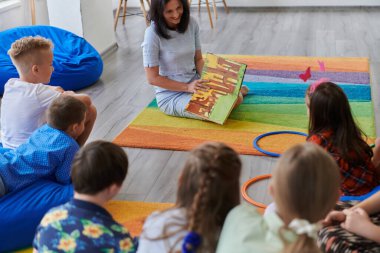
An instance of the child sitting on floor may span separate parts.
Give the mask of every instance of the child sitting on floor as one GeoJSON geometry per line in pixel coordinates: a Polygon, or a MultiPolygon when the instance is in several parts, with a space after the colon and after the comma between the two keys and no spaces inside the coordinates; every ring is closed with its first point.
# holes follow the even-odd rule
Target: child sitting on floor
{"type": "Polygon", "coordinates": [[[0,154],[0,196],[10,192],[19,190],[31,184],[39,179],[48,179],[63,184],[70,184],[70,169],[72,160],[79,149],[79,144],[74,140],[83,133],[87,108],[83,102],[71,96],[60,96],[52,102],[47,112],[47,117],[48,123],[36,130],[26,142],[15,149],[2,149],[3,154],[0,154]]]}
{"type": "Polygon", "coordinates": [[[354,201],[346,202],[339,202],[337,205],[337,210],[330,212],[324,222],[326,227],[322,229],[319,235],[320,244],[323,252],[335,253],[342,252],[348,253],[361,252],[380,252],[380,191],[365,200],[353,206],[354,201]]]}
{"type": "MultiPolygon", "coordinates": [[[[378,166],[380,161],[379,154],[375,155],[375,159],[372,162],[373,151],[365,141],[362,136],[362,132],[355,122],[353,118],[348,100],[344,92],[339,86],[334,83],[321,81],[311,85],[306,92],[306,103],[309,115],[309,135],[307,141],[318,144],[331,154],[336,161],[340,169],[341,175],[341,191],[343,195],[362,195],[368,193],[379,184],[378,178],[380,167],[375,168],[374,163],[378,166]]],[[[380,152],[379,146],[375,148],[375,154],[380,152]]]]}
{"type": "Polygon", "coordinates": [[[121,225],[113,220],[112,216],[104,209],[104,205],[118,193],[127,174],[128,168],[128,159],[123,149],[112,143],[103,141],[95,141],[82,148],[74,158],[71,175],[74,188],[74,199],[63,205],[52,209],[45,215],[37,229],[33,245],[35,252],[123,252],[127,253],[131,252],[135,252],[136,248],[132,238],[127,230],[121,225]]]}
{"type": "Polygon", "coordinates": [[[85,143],[93,127],[96,117],[96,110],[91,101],[89,96],[82,94],[76,94],[71,91],[65,91],[60,87],[48,86],[53,70],[53,54],[52,50],[53,46],[51,41],[41,37],[37,36],[35,37],[25,37],[18,40],[13,43],[8,53],[19,74],[19,78],[12,78],[4,85],[4,92],[1,104],[1,139],[3,147],[13,149],[25,142],[38,127],[46,123],[45,112],[52,101],[56,98],[62,95],[69,96],[73,96],[82,101],[87,107],[87,113],[85,123],[85,128],[82,134],[77,137],[77,142],[81,146],[85,143]]]}
{"type": "MultiPolygon", "coordinates": [[[[362,202],[358,203],[356,201],[338,202],[336,210],[329,213],[324,222],[326,227],[321,230],[319,234],[319,242],[324,252],[333,253],[343,252],[347,253],[362,252],[380,252],[380,192],[376,193],[362,202]]],[[[380,146],[380,139],[376,139],[376,146],[380,146]]]]}
{"type": "Polygon", "coordinates": [[[240,202],[239,185],[239,179],[241,168],[241,162],[239,156],[234,150],[222,143],[206,143],[191,151],[190,155],[186,162],[179,180],[176,203],[174,207],[165,211],[152,214],[145,222],[139,244],[138,253],[155,253],[182,252],[186,253],[195,252],[215,252],[220,231],[228,212],[240,202]]]}
{"type": "Polygon", "coordinates": [[[265,253],[269,252],[310,253],[319,252],[316,242],[317,234],[320,227],[320,222],[333,207],[339,196],[339,171],[335,162],[322,148],[310,143],[303,143],[295,146],[285,152],[278,161],[273,176],[270,186],[270,192],[276,204],[277,212],[271,212],[263,217],[254,206],[243,204],[233,209],[227,217],[218,244],[217,253],[235,253],[256,252],[265,253]]]}

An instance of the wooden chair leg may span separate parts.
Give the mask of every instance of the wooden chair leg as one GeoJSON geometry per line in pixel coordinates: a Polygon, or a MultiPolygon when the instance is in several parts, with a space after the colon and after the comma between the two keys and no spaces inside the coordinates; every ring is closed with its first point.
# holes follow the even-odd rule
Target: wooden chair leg
{"type": "Polygon", "coordinates": [[[123,26],[125,23],[127,11],[127,0],[124,0],[123,15],[123,26]]]}
{"type": "Polygon", "coordinates": [[[123,0],[119,0],[119,2],[117,10],[115,16],[114,26],[114,30],[116,30],[117,25],[119,16],[122,3],[123,0]]]}
{"type": "Polygon", "coordinates": [[[147,3],[149,7],[149,9],[151,5],[150,0],[146,0],[147,3]]]}
{"type": "Polygon", "coordinates": [[[201,0],[199,0],[198,3],[198,12],[200,12],[201,2],[201,0]]]}
{"type": "Polygon", "coordinates": [[[30,5],[31,13],[32,25],[36,25],[36,16],[35,5],[35,1],[33,0],[31,0],[29,1],[30,5]]]}
{"type": "Polygon", "coordinates": [[[210,23],[211,28],[213,28],[213,23],[210,9],[209,2],[210,1],[206,0],[206,5],[209,17],[210,23]]]}
{"type": "Polygon", "coordinates": [[[224,7],[227,14],[229,13],[229,9],[226,3],[226,0],[223,0],[224,7]]]}
{"type": "Polygon", "coordinates": [[[149,26],[149,22],[147,18],[147,12],[145,8],[144,0],[140,0],[140,4],[141,10],[143,13],[144,18],[146,22],[146,25],[149,26]]]}
{"type": "Polygon", "coordinates": [[[213,9],[215,17],[215,19],[218,19],[217,8],[216,9],[216,4],[215,0],[213,0],[213,9]]]}

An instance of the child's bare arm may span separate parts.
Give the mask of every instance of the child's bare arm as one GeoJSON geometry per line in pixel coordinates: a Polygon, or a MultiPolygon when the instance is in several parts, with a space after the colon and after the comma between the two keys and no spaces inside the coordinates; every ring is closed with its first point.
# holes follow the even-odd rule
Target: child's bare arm
{"type": "Polygon", "coordinates": [[[346,213],[352,211],[356,209],[363,209],[366,213],[370,214],[370,215],[375,213],[380,212],[380,192],[378,192],[367,199],[354,206],[349,209],[348,209],[341,211],[331,211],[326,217],[323,222],[324,227],[325,226],[329,226],[335,222],[344,222],[346,219],[346,213]]]}
{"type": "Polygon", "coordinates": [[[62,94],[66,96],[72,96],[83,102],[87,107],[89,107],[93,104],[92,103],[90,96],[89,96],[85,94],[78,94],[72,91],[64,91],[62,94]]]}
{"type": "Polygon", "coordinates": [[[347,214],[345,222],[341,223],[342,228],[376,242],[380,244],[380,227],[373,224],[368,215],[364,210],[360,208],[357,208],[353,210],[345,210],[346,216],[347,214]]]}
{"type": "Polygon", "coordinates": [[[354,206],[352,209],[361,208],[365,210],[366,212],[367,213],[371,215],[380,211],[380,192],[377,192],[377,193],[373,195],[365,200],[354,206]]]}
{"type": "Polygon", "coordinates": [[[54,86],[46,85],[50,88],[49,89],[60,92],[60,93],[64,93],[65,92],[63,88],[59,86],[54,86]]]}

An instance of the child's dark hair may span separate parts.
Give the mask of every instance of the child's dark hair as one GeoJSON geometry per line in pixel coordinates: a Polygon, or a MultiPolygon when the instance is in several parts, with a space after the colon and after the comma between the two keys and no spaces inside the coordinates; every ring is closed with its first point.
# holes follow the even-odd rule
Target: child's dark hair
{"type": "Polygon", "coordinates": [[[178,188],[176,206],[187,210],[187,215],[188,225],[187,230],[199,234],[203,242],[200,247],[208,252],[215,252],[216,248],[218,235],[226,217],[229,211],[240,203],[239,184],[239,180],[241,168],[241,161],[238,154],[231,148],[222,143],[216,143],[210,142],[202,145],[193,150],[187,160],[181,175],[178,188]]]}
{"type": "Polygon", "coordinates": [[[82,194],[95,194],[114,184],[121,186],[127,174],[128,168],[128,159],[126,154],[122,148],[110,142],[102,141],[94,141],[84,146],[76,155],[73,161],[71,176],[74,188],[75,191],[82,194]]]}
{"type": "Polygon", "coordinates": [[[52,127],[60,130],[65,131],[72,125],[81,123],[84,119],[87,108],[85,104],[79,100],[71,96],[61,95],[52,102],[47,111],[47,123],[52,127]]]}
{"type": "MultiPolygon", "coordinates": [[[[150,9],[149,14],[149,19],[150,21],[154,21],[156,33],[161,37],[166,39],[170,39],[170,35],[168,33],[168,27],[165,20],[164,15],[165,6],[168,2],[173,0],[152,0],[150,9]]],[[[190,14],[189,5],[187,0],[177,0],[182,4],[183,8],[183,14],[182,14],[180,22],[176,30],[177,32],[182,33],[186,32],[187,29],[189,24],[190,18],[190,14]]]]}
{"type": "Polygon", "coordinates": [[[362,135],[365,135],[357,125],[353,118],[348,100],[343,90],[337,85],[331,82],[324,82],[315,88],[314,92],[307,91],[307,95],[309,99],[310,120],[309,121],[309,136],[312,135],[331,130],[333,132],[332,139],[332,144],[337,147],[344,159],[348,161],[352,161],[352,153],[350,156],[350,152],[355,152],[358,157],[362,156],[365,153],[372,157],[373,155],[372,149],[369,146],[363,139],[362,135]]]}

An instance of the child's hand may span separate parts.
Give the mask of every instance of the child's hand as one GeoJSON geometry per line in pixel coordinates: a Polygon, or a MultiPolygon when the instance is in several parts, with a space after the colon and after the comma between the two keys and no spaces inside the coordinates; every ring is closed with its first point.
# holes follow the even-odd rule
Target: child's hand
{"type": "Polygon", "coordinates": [[[187,87],[187,91],[191,93],[195,93],[198,90],[208,91],[209,89],[209,87],[204,84],[210,81],[209,80],[205,80],[199,79],[197,80],[192,81],[194,82],[189,83],[187,87]]]}
{"type": "Polygon", "coordinates": [[[341,222],[341,227],[351,232],[356,234],[361,235],[365,232],[367,228],[372,226],[372,223],[367,213],[361,208],[355,208],[353,209],[348,209],[343,211],[346,215],[346,219],[342,224],[341,222]]]}
{"type": "Polygon", "coordinates": [[[322,222],[323,226],[327,226],[331,225],[335,222],[339,222],[340,223],[345,221],[346,219],[346,214],[344,212],[340,211],[331,211],[322,222]]]}

